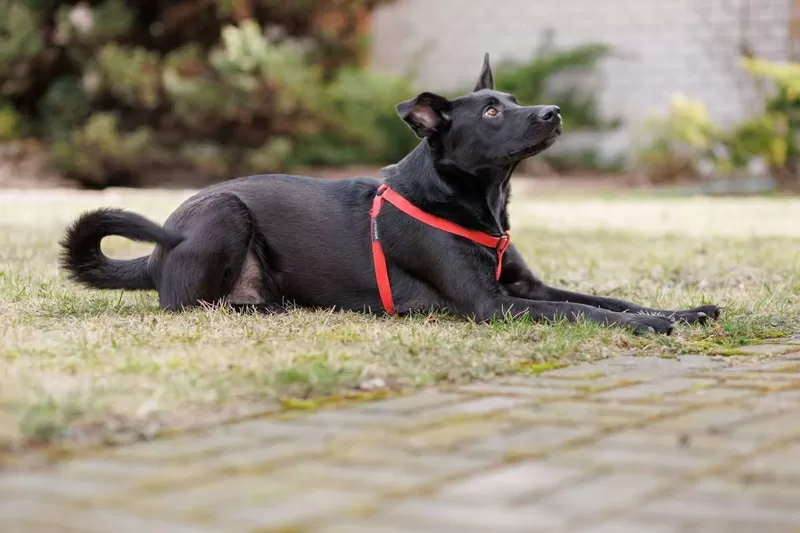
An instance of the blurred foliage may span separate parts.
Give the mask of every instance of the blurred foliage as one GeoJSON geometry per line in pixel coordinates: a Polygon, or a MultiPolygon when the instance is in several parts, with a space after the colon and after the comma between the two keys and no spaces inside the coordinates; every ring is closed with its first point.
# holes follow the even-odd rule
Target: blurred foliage
{"type": "MultiPolygon", "coordinates": [[[[53,0],[7,0],[0,3],[0,141],[32,136],[48,142],[54,164],[68,176],[90,186],[161,184],[188,177],[194,186],[248,174],[282,171],[305,165],[384,164],[397,161],[419,142],[396,114],[395,105],[416,93],[408,77],[382,75],[365,70],[369,13],[378,5],[392,0],[195,0],[102,0],[57,2],[53,0]]],[[[496,71],[497,85],[529,103],[554,102],[563,108],[567,129],[606,127],[598,117],[593,97],[578,90],[578,82],[568,82],[556,90],[551,81],[565,73],[586,71],[609,52],[606,48],[592,44],[559,51],[547,39],[531,62],[502,64],[496,71]]]]}
{"type": "Polygon", "coordinates": [[[742,58],[742,66],[755,77],[769,81],[774,85],[774,91],[768,94],[765,103],[765,114],[742,124],[733,135],[733,147],[746,156],[761,156],[766,160],[773,175],[781,188],[800,192],[800,63],[779,63],[766,61],[758,58],[742,58]]]}
{"type": "Polygon", "coordinates": [[[0,140],[11,140],[31,135],[49,142],[53,163],[69,176],[89,186],[138,185],[155,173],[165,182],[172,176],[192,175],[197,183],[216,181],[238,175],[285,170],[295,165],[390,161],[407,151],[417,141],[395,114],[394,104],[413,95],[409,82],[402,77],[376,76],[361,68],[365,55],[368,14],[384,0],[182,0],[171,2],[120,0],[57,2],[53,0],[11,0],[0,3],[0,140]]]}
{"type": "Polygon", "coordinates": [[[753,77],[768,81],[772,88],[765,93],[763,112],[726,129],[714,124],[708,116],[707,110],[701,102],[689,100],[682,96],[675,97],[669,112],[651,117],[645,124],[643,140],[637,152],[640,165],[654,181],[672,181],[682,178],[695,178],[705,173],[726,177],[748,168],[754,163],[762,163],[776,180],[780,188],[787,190],[800,190],[800,147],[797,142],[800,131],[800,63],[775,63],[756,58],[741,58],[741,64],[753,77]]]}
{"type": "Polygon", "coordinates": [[[702,102],[690,99],[682,94],[675,94],[672,99],[670,108],[666,112],[654,114],[645,121],[642,128],[642,134],[636,154],[638,163],[645,171],[653,183],[661,183],[693,178],[701,174],[700,166],[703,159],[711,150],[721,134],[709,116],[706,107],[702,102]]]}

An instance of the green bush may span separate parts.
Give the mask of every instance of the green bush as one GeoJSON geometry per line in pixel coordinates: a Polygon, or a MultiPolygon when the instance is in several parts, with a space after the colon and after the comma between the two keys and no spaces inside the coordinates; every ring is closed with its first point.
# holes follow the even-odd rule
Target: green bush
{"type": "Polygon", "coordinates": [[[636,148],[636,156],[639,165],[650,178],[652,182],[659,183],[677,181],[683,179],[694,179],[701,174],[700,163],[712,153],[712,149],[722,134],[709,117],[706,107],[702,102],[690,99],[682,94],[675,94],[672,99],[670,108],[666,112],[654,114],[645,121],[637,138],[640,142],[636,148]]]}
{"type": "Polygon", "coordinates": [[[275,0],[187,0],[147,4],[123,0],[57,2],[46,0],[12,0],[0,3],[0,141],[33,135],[49,142],[54,163],[69,176],[93,188],[113,184],[136,185],[154,173],[160,176],[147,182],[168,184],[174,175],[197,174],[197,181],[216,181],[243,174],[284,170],[300,163],[332,164],[392,159],[414,136],[394,125],[384,126],[397,98],[408,98],[412,92],[406,79],[371,76],[357,66],[364,56],[365,19],[380,0],[317,0],[310,2],[287,2],[275,0]]]}
{"type": "Polygon", "coordinates": [[[800,147],[797,142],[800,131],[800,63],[775,63],[756,58],[742,58],[742,66],[755,77],[765,79],[773,83],[774,89],[766,93],[763,112],[726,130],[711,121],[702,102],[691,101],[679,95],[673,99],[673,105],[667,113],[655,115],[645,122],[637,152],[639,165],[655,181],[673,181],[682,177],[696,178],[701,174],[700,167],[703,162],[707,163],[713,174],[719,177],[729,177],[746,168],[757,158],[765,163],[782,190],[800,190],[800,147]]]}

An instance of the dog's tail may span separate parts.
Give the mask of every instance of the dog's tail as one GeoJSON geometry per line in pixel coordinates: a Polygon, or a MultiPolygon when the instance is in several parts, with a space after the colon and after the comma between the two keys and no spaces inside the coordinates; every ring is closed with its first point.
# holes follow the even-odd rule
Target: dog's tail
{"type": "Polygon", "coordinates": [[[103,289],[147,290],[156,288],[148,268],[149,255],[129,260],[113,260],[102,253],[100,245],[102,238],[109,236],[121,236],[135,241],[156,243],[170,250],[184,240],[183,236],[165,229],[140,215],[119,209],[102,208],[84,213],[67,228],[64,238],[59,243],[62,249],[60,260],[60,267],[67,272],[70,279],[93,288],[103,289]]]}

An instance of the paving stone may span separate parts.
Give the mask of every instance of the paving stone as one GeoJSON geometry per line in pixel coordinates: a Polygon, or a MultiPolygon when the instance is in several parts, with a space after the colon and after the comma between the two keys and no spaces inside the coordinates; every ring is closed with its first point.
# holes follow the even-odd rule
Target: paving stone
{"type": "Polygon", "coordinates": [[[769,395],[769,402],[780,406],[784,408],[794,407],[795,406],[800,405],[800,389],[792,389],[790,390],[784,390],[771,392],[769,395]]]}
{"type": "Polygon", "coordinates": [[[511,421],[503,419],[481,419],[470,421],[463,421],[456,423],[436,425],[394,438],[394,444],[399,447],[420,451],[444,452],[462,446],[467,446],[471,443],[483,439],[487,435],[495,435],[502,434],[513,428],[511,421]]]}
{"type": "Polygon", "coordinates": [[[757,520],[746,520],[742,519],[735,521],[730,521],[726,519],[716,519],[703,523],[704,522],[696,522],[690,528],[685,530],[685,533],[793,533],[798,533],[798,528],[788,523],[773,522],[766,524],[757,520]]]}
{"type": "Polygon", "coordinates": [[[783,359],[771,359],[773,360],[759,362],[745,365],[739,365],[711,371],[697,373],[691,375],[697,377],[705,377],[720,380],[727,380],[733,382],[747,380],[770,379],[778,381],[794,381],[798,380],[798,374],[794,369],[797,363],[796,362],[783,359]]]}
{"type": "Polygon", "coordinates": [[[767,441],[800,437],[800,409],[781,413],[756,419],[745,420],[726,426],[726,431],[735,437],[742,436],[746,436],[753,439],[767,441]]]}
{"type": "Polygon", "coordinates": [[[610,357],[593,364],[587,367],[596,372],[603,372],[610,375],[628,378],[628,373],[632,372],[647,371],[647,379],[660,379],[684,370],[676,359],[657,358],[631,357],[619,356],[621,357],[610,357]]]}
{"type": "Polygon", "coordinates": [[[741,389],[749,389],[764,392],[771,392],[783,390],[797,389],[800,385],[800,381],[796,374],[778,373],[761,373],[752,372],[745,374],[729,374],[723,375],[717,374],[704,376],[709,378],[717,380],[718,387],[722,388],[741,389]]]}
{"type": "Polygon", "coordinates": [[[441,529],[441,525],[436,523],[426,524],[407,525],[399,524],[381,524],[372,519],[364,519],[360,521],[350,520],[338,521],[320,526],[307,528],[307,533],[447,533],[446,530],[441,529]]]}
{"type": "Polygon", "coordinates": [[[571,442],[589,438],[598,433],[594,427],[551,425],[541,424],[512,434],[487,437],[461,448],[462,454],[479,457],[502,459],[544,453],[556,449],[560,449],[571,442]]]}
{"type": "Polygon", "coordinates": [[[797,379],[796,374],[800,373],[800,363],[789,361],[782,357],[765,361],[761,361],[741,367],[734,367],[728,370],[734,372],[737,370],[760,374],[772,374],[783,375],[789,378],[797,379]]]}
{"type": "Polygon", "coordinates": [[[780,412],[780,409],[769,402],[763,403],[747,403],[717,406],[699,409],[679,415],[650,423],[647,427],[654,432],[663,431],[673,432],[677,431],[688,434],[711,433],[718,433],[724,431],[728,427],[734,424],[756,419],[780,412]]]}
{"type": "Polygon", "coordinates": [[[224,507],[216,517],[215,524],[227,527],[243,527],[254,529],[287,528],[316,520],[321,516],[345,512],[349,509],[356,510],[376,500],[374,496],[340,490],[320,489],[312,488],[290,499],[272,504],[254,504],[242,503],[224,507]]]}
{"type": "Polygon", "coordinates": [[[99,481],[78,479],[45,472],[0,472],[0,502],[13,496],[23,496],[38,500],[48,500],[55,499],[69,501],[73,500],[84,501],[88,500],[101,501],[130,491],[132,483],[124,478],[117,478],[114,483],[99,481]]]}
{"type": "Polygon", "coordinates": [[[243,436],[227,434],[223,431],[197,435],[190,435],[174,438],[170,438],[149,442],[138,443],[127,447],[120,448],[109,454],[111,458],[154,462],[163,462],[192,461],[204,456],[216,455],[225,451],[253,444],[258,444],[257,440],[243,436]]]}
{"type": "Polygon", "coordinates": [[[584,381],[597,379],[606,376],[606,373],[602,371],[603,367],[599,364],[595,363],[582,364],[574,365],[546,372],[543,375],[549,378],[558,378],[584,381]]]}
{"type": "Polygon", "coordinates": [[[675,447],[671,448],[638,446],[620,446],[595,444],[589,447],[583,447],[559,453],[556,458],[560,462],[571,464],[591,465],[597,468],[606,468],[618,471],[656,473],[668,476],[684,476],[692,472],[705,470],[714,466],[724,464],[732,455],[719,452],[714,454],[704,453],[689,449],[675,447]]]}
{"type": "Polygon", "coordinates": [[[585,396],[588,392],[605,390],[630,385],[634,381],[614,375],[610,375],[589,379],[577,380],[546,376],[515,376],[504,379],[504,384],[511,386],[524,387],[541,391],[542,396],[551,397],[558,397],[585,396]]]}
{"type": "Polygon", "coordinates": [[[800,484],[800,445],[796,445],[770,453],[763,453],[738,466],[735,471],[746,478],[752,478],[764,481],[783,482],[790,484],[800,484]]]}
{"type": "Polygon", "coordinates": [[[736,505],[740,502],[744,505],[754,505],[773,508],[797,509],[800,504],[800,484],[790,485],[772,485],[765,483],[750,482],[745,484],[732,476],[721,478],[707,478],[695,482],[687,493],[696,495],[701,498],[727,499],[731,505],[736,505]]]}
{"type": "Polygon", "coordinates": [[[439,478],[481,470],[493,464],[490,460],[451,453],[438,453],[431,450],[425,450],[421,452],[413,450],[393,448],[389,446],[382,447],[367,445],[361,445],[333,451],[325,456],[327,460],[335,461],[340,464],[360,468],[379,468],[387,464],[401,468],[411,473],[423,474],[439,478]]]}
{"type": "MultiPolygon", "coordinates": [[[[311,441],[318,442],[327,441],[341,437],[369,431],[370,427],[364,420],[371,414],[365,413],[359,424],[354,422],[355,416],[342,415],[340,418],[334,410],[325,412],[307,413],[294,412],[282,414],[285,418],[267,421],[272,430],[277,430],[282,426],[285,431],[281,436],[268,437],[263,441],[259,441],[257,444],[278,443],[290,440],[307,442],[311,441]]],[[[258,430],[254,427],[243,430],[242,434],[249,433],[254,433],[258,430]]],[[[372,418],[378,419],[381,415],[375,413],[372,418]]],[[[389,426],[384,418],[384,426],[389,426]]],[[[234,430],[231,434],[240,434],[234,430]]],[[[270,432],[269,428],[265,433],[270,432]]]]}
{"type": "Polygon", "coordinates": [[[641,422],[654,418],[676,415],[687,409],[679,405],[627,404],[611,404],[586,400],[573,401],[553,402],[531,406],[524,409],[512,409],[507,413],[511,417],[529,423],[546,423],[550,421],[570,422],[574,424],[580,423],[600,426],[641,422]]]}
{"type": "Polygon", "coordinates": [[[660,397],[665,395],[678,393],[695,389],[699,387],[715,385],[716,381],[707,379],[671,378],[662,380],[625,387],[593,395],[593,397],[601,400],[628,401],[647,400],[660,397]]]}
{"type": "Polygon", "coordinates": [[[297,430],[291,423],[283,422],[279,422],[269,419],[260,418],[228,425],[222,430],[228,435],[250,439],[256,439],[260,442],[264,443],[283,440],[297,435],[297,430]]]}
{"type": "Polygon", "coordinates": [[[438,492],[438,498],[466,502],[475,501],[489,504],[500,503],[508,503],[517,499],[567,484],[579,479],[585,475],[584,469],[549,464],[543,461],[526,461],[509,465],[492,471],[472,476],[459,482],[446,485],[438,492]]]}
{"type": "Polygon", "coordinates": [[[168,490],[151,490],[140,492],[138,496],[129,500],[127,507],[144,512],[159,512],[164,515],[179,514],[183,516],[208,515],[214,516],[220,510],[237,503],[259,504],[284,501],[292,495],[301,492],[298,488],[281,481],[276,481],[270,476],[243,475],[196,482],[182,487],[173,487],[168,490]]]}
{"type": "Polygon", "coordinates": [[[753,452],[762,445],[756,441],[748,439],[731,439],[728,435],[707,434],[703,433],[695,434],[676,432],[660,432],[652,431],[650,426],[616,432],[597,440],[592,446],[599,448],[610,447],[621,449],[647,449],[663,451],[686,450],[701,455],[714,456],[712,455],[729,456],[747,454],[753,452]]]}
{"type": "Polygon", "coordinates": [[[667,533],[798,533],[800,526],[800,366],[796,344],[788,354],[740,358],[682,357],[678,359],[619,357],[532,377],[513,376],[495,383],[466,385],[460,392],[430,390],[398,398],[284,417],[266,416],[205,431],[103,451],[89,451],[37,471],[0,471],[0,531],[13,533],[153,531],[169,533],[234,533],[301,530],[310,533],[515,533],[667,533]]]}
{"type": "Polygon", "coordinates": [[[530,400],[526,398],[488,397],[455,404],[450,406],[447,411],[456,414],[483,414],[498,411],[506,410],[529,402],[530,400]]]}
{"type": "Polygon", "coordinates": [[[465,533],[491,532],[495,533],[533,533],[537,531],[550,531],[564,526],[566,522],[564,515],[554,510],[537,506],[509,506],[456,504],[434,499],[414,499],[384,505],[374,517],[379,521],[413,525],[434,523],[439,527],[439,531],[457,531],[465,533]]]}
{"type": "Polygon", "coordinates": [[[134,484],[160,474],[164,468],[156,465],[135,463],[124,461],[115,461],[104,459],[85,458],[68,461],[59,465],[57,469],[58,474],[70,478],[76,478],[82,480],[96,480],[100,482],[115,483],[134,484]]]}
{"type": "Polygon", "coordinates": [[[759,345],[745,346],[737,349],[737,351],[747,354],[756,355],[769,355],[786,353],[796,350],[796,346],[791,344],[786,345],[782,344],[761,344],[759,345]]]}
{"type": "Polygon", "coordinates": [[[298,436],[291,431],[307,426],[310,432],[317,432],[321,429],[339,429],[343,432],[351,432],[355,430],[367,430],[379,427],[391,427],[392,421],[378,412],[359,409],[326,410],[306,415],[284,424],[290,432],[288,436],[298,436]]]}
{"type": "Polygon", "coordinates": [[[705,405],[723,403],[728,403],[732,401],[744,400],[758,396],[759,391],[745,388],[726,388],[714,386],[713,387],[689,389],[676,394],[668,395],[664,396],[659,399],[660,403],[696,404],[705,405]]]}
{"type": "Polygon", "coordinates": [[[360,406],[363,411],[368,412],[385,413],[399,415],[406,415],[464,400],[466,396],[458,394],[442,392],[430,389],[412,395],[380,401],[368,403],[360,406]]]}
{"type": "Polygon", "coordinates": [[[325,448],[325,443],[317,442],[291,441],[283,441],[277,443],[258,446],[249,446],[227,451],[205,461],[204,468],[208,471],[236,471],[245,470],[251,472],[271,470],[288,461],[297,460],[303,457],[321,453],[325,448]]]}
{"type": "Polygon", "coordinates": [[[681,375],[693,370],[704,370],[710,367],[724,368],[731,363],[724,361],[714,361],[719,364],[712,364],[714,360],[708,357],[701,363],[690,356],[680,358],[634,357],[612,357],[602,361],[600,365],[592,365],[595,369],[620,378],[629,379],[660,380],[681,375]]]}
{"type": "Polygon", "coordinates": [[[686,355],[681,355],[676,359],[681,369],[688,371],[699,371],[723,368],[730,366],[734,363],[728,358],[721,358],[705,355],[696,355],[688,354],[686,355]]]}
{"type": "Polygon", "coordinates": [[[606,523],[597,525],[591,525],[585,528],[577,528],[574,533],[697,533],[697,529],[693,529],[694,526],[684,523],[665,524],[663,520],[659,521],[644,521],[635,519],[623,518],[606,523]]]}
{"type": "MultiPolygon", "coordinates": [[[[790,509],[755,505],[745,500],[734,500],[724,497],[717,498],[703,495],[694,491],[685,491],[673,496],[655,501],[644,505],[638,508],[637,513],[652,518],[673,518],[697,520],[731,522],[748,521],[754,524],[783,527],[789,525],[800,528],[800,505],[790,509]]],[[[760,527],[752,531],[761,531],[760,527]]]]}
{"type": "Polygon", "coordinates": [[[741,521],[733,522],[722,519],[704,522],[693,519],[689,520],[676,516],[640,517],[635,515],[631,517],[618,518],[601,525],[589,526],[585,529],[578,529],[573,533],[755,533],[797,533],[797,528],[787,524],[774,524],[766,525],[758,522],[748,521],[741,521]]]}
{"type": "Polygon", "coordinates": [[[178,520],[161,520],[156,518],[140,516],[131,512],[111,509],[70,508],[18,498],[3,498],[0,502],[0,522],[3,526],[3,533],[16,528],[27,533],[39,533],[47,531],[54,531],[74,533],[142,533],[148,531],[163,533],[224,533],[218,529],[178,520]],[[5,524],[11,524],[8,528],[5,524]]]}
{"type": "Polygon", "coordinates": [[[616,509],[626,510],[644,499],[648,493],[670,486],[673,482],[669,477],[649,474],[617,473],[612,472],[563,489],[537,500],[537,504],[545,508],[563,512],[575,517],[610,511],[616,509]]]}
{"type": "Polygon", "coordinates": [[[434,483],[438,479],[445,476],[430,472],[412,471],[388,462],[382,465],[365,466],[336,464],[329,462],[305,462],[284,468],[271,474],[274,479],[284,479],[288,482],[300,479],[307,485],[319,487],[324,486],[374,490],[382,492],[389,492],[406,491],[434,483]]]}
{"type": "Polygon", "coordinates": [[[459,392],[470,394],[477,394],[509,396],[521,396],[530,399],[540,398],[569,397],[581,396],[582,392],[573,387],[542,387],[532,383],[530,385],[520,384],[511,385],[477,383],[457,388],[459,392]]]}

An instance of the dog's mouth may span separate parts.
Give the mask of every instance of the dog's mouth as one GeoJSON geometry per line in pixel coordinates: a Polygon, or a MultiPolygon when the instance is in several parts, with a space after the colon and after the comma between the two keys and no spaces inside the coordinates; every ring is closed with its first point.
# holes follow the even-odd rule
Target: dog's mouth
{"type": "Polygon", "coordinates": [[[543,151],[553,145],[562,132],[561,124],[558,124],[548,135],[534,144],[513,151],[508,154],[510,158],[521,159],[533,156],[543,151]]]}

